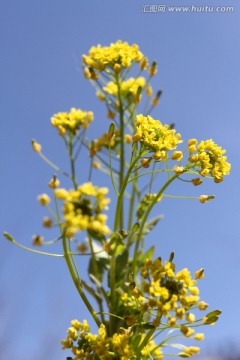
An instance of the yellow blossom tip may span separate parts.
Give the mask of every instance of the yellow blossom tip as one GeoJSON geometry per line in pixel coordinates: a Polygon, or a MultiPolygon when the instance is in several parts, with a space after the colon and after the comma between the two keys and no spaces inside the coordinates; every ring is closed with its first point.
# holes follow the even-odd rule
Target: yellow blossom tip
{"type": "Polygon", "coordinates": [[[215,196],[213,195],[202,195],[199,197],[199,201],[202,203],[208,202],[209,201],[215,198],[215,196]]]}
{"type": "Polygon", "coordinates": [[[42,146],[34,140],[32,140],[32,147],[35,152],[41,152],[42,146]]]}
{"type": "Polygon", "coordinates": [[[33,238],[33,245],[36,246],[42,246],[43,244],[44,239],[43,236],[37,235],[33,235],[32,240],[33,238]]]}
{"type": "Polygon", "coordinates": [[[38,196],[37,199],[41,205],[45,206],[49,204],[51,200],[50,201],[50,197],[46,194],[42,194],[38,196]]]}

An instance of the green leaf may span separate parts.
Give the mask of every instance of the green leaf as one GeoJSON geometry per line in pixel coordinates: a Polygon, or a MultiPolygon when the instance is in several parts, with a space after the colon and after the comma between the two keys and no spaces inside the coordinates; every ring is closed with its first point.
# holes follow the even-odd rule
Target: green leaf
{"type": "Polygon", "coordinates": [[[142,325],[143,329],[149,330],[154,329],[155,329],[155,326],[153,324],[149,323],[145,323],[143,324],[142,325]]]}
{"type": "MultiPolygon", "coordinates": [[[[95,266],[94,265],[94,261],[92,257],[89,262],[88,273],[92,275],[98,280],[101,282],[103,281],[104,272],[108,267],[108,263],[109,263],[108,259],[104,258],[96,258],[95,266]],[[97,267],[97,271],[96,273],[96,269],[95,267],[97,267]]],[[[92,281],[94,280],[92,279],[91,279],[92,281]]]]}
{"type": "Polygon", "coordinates": [[[139,334],[135,336],[131,342],[131,344],[133,348],[133,349],[137,349],[141,341],[142,337],[142,336],[143,335],[139,334]]]}
{"type": "Polygon", "coordinates": [[[108,139],[111,140],[115,132],[115,124],[116,123],[112,122],[109,127],[108,134],[108,139]]]}
{"type": "Polygon", "coordinates": [[[152,246],[150,249],[145,252],[140,251],[138,254],[137,258],[138,266],[141,267],[146,260],[147,259],[152,259],[153,257],[153,255],[155,250],[155,246],[152,246]]]}
{"type": "Polygon", "coordinates": [[[121,254],[116,257],[116,282],[117,284],[121,282],[123,283],[124,282],[124,278],[127,270],[128,270],[128,266],[129,253],[127,249],[125,249],[121,254]]]}
{"type": "Polygon", "coordinates": [[[158,215],[158,216],[152,219],[145,224],[143,230],[142,235],[143,237],[150,233],[152,230],[163,217],[162,215],[158,215]]]}
{"type": "Polygon", "coordinates": [[[124,245],[123,237],[119,232],[115,232],[111,234],[110,238],[109,245],[116,245],[114,246],[120,245],[124,245]]]}
{"type": "Polygon", "coordinates": [[[9,233],[5,232],[3,234],[5,238],[11,242],[12,242],[16,241],[14,239],[9,233]]]}
{"type": "Polygon", "coordinates": [[[211,316],[213,317],[205,318],[204,323],[204,324],[208,325],[216,322],[217,320],[218,322],[219,317],[217,316],[211,316]]]}
{"type": "Polygon", "coordinates": [[[186,353],[183,352],[181,353],[176,354],[180,357],[185,358],[190,358],[188,357],[192,356],[186,353]]]}
{"type": "Polygon", "coordinates": [[[223,312],[220,310],[215,310],[213,311],[212,311],[207,314],[206,315],[207,318],[212,318],[213,316],[217,316],[221,314],[223,312]]]}
{"type": "Polygon", "coordinates": [[[134,233],[135,233],[139,230],[140,226],[139,222],[136,222],[132,227],[131,232],[134,233]]]}

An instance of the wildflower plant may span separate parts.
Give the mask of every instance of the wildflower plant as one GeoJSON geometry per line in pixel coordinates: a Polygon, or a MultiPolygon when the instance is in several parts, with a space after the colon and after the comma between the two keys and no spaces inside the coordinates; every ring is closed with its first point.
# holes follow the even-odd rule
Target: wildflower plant
{"type": "MultiPolygon", "coordinates": [[[[51,125],[56,128],[66,147],[70,163],[69,173],[52,163],[42,152],[40,144],[33,140],[32,147],[59,175],[54,174],[48,185],[52,192],[51,197],[45,193],[38,196],[39,203],[46,208],[48,215],[43,218],[44,228],[58,228],[59,234],[56,240],[45,242],[42,235],[34,235],[32,243],[36,246],[57,242],[62,243],[63,254],[56,255],[64,258],[75,286],[85,306],[96,325],[96,330],[91,330],[87,319],[72,320],[65,339],[60,343],[72,354],[66,359],[162,359],[169,354],[187,358],[199,352],[199,347],[194,343],[204,339],[204,333],[198,330],[202,326],[217,322],[221,310],[206,311],[209,305],[200,298],[198,283],[204,276],[204,269],[198,269],[192,276],[187,267],[179,271],[174,262],[174,252],[165,262],[158,253],[154,258],[154,247],[145,248],[145,238],[159,222],[161,215],[150,219],[151,213],[173,182],[184,181],[189,186],[199,186],[207,179],[220,183],[230,170],[225,151],[211,139],[198,141],[194,138],[189,139],[185,146],[180,134],[173,127],[153,118],[150,113],[158,103],[162,91],[152,92],[151,81],[157,72],[157,62],[150,63],[136,45],[130,45],[126,42],[118,41],[108,47],[92,47],[87,55],[82,55],[84,76],[95,86],[97,98],[106,105],[106,116],[111,122],[105,122],[105,132],[96,139],[91,139],[91,133],[86,133],[94,117],[92,112],[75,108],[52,115],[51,125]],[[116,202],[112,226],[108,214],[110,200],[108,187],[100,187],[92,181],[93,171],[102,171],[109,179],[116,202]],[[78,183],[77,163],[84,147],[87,151],[92,171],[82,182],[78,183]],[[75,257],[89,256],[88,281],[82,278],[81,269],[76,268],[75,257]],[[69,188],[60,187],[61,176],[67,177],[70,183],[69,188]],[[193,339],[193,345],[187,346],[181,343],[180,338],[193,339]]],[[[16,245],[41,254],[54,255],[25,247],[14,240],[10,234],[4,233],[5,237],[16,245]]],[[[213,195],[200,195],[191,198],[203,203],[214,199],[213,195]]],[[[86,161],[85,154],[81,161],[86,161]]]]}

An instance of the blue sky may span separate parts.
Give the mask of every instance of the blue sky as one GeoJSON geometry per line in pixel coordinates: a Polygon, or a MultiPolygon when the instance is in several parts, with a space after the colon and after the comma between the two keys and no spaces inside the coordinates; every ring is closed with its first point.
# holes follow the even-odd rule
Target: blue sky
{"type": "MultiPolygon", "coordinates": [[[[203,266],[206,270],[206,277],[201,286],[202,297],[214,308],[220,308],[224,311],[221,320],[214,328],[209,327],[203,348],[207,351],[230,341],[239,342],[238,323],[240,319],[239,303],[240,289],[238,285],[240,273],[239,256],[239,147],[239,103],[240,83],[239,75],[240,53],[239,39],[240,7],[237,1],[210,0],[203,2],[199,0],[165,0],[156,4],[183,6],[194,5],[225,6],[235,6],[232,13],[145,13],[141,12],[141,4],[153,4],[148,0],[144,2],[136,1],[59,1],[1,0],[0,22],[1,122],[0,143],[2,175],[0,179],[1,202],[0,231],[8,230],[21,244],[30,245],[33,234],[42,232],[41,222],[44,211],[36,201],[37,194],[48,191],[47,184],[53,172],[31,149],[31,139],[35,138],[42,144],[44,152],[59,165],[67,165],[64,148],[50,124],[50,118],[54,113],[76,107],[95,111],[93,130],[95,137],[108,127],[104,106],[95,97],[95,91],[82,75],[81,64],[81,55],[87,52],[92,45],[107,45],[119,39],[138,44],[145,55],[158,62],[158,73],[153,82],[155,89],[163,89],[160,105],[152,115],[165,123],[174,122],[184,138],[213,139],[227,150],[228,158],[232,165],[231,175],[221,184],[206,183],[200,191],[204,193],[215,194],[216,198],[212,203],[204,204],[180,200],[163,202],[158,211],[165,215],[158,231],[148,242],[157,244],[157,254],[167,258],[170,251],[175,250],[178,267],[187,267],[194,271],[203,266]]],[[[0,305],[2,309],[0,329],[0,338],[5,339],[6,358],[30,360],[39,353],[39,358],[64,359],[66,354],[60,351],[59,340],[64,337],[71,318],[85,319],[86,312],[72,284],[64,261],[27,253],[2,239],[0,255],[0,305]]],[[[189,189],[183,186],[177,190],[187,195],[189,189]]],[[[79,166],[79,172],[84,173],[86,166],[82,162],[79,166]]],[[[79,264],[80,269],[84,268],[85,262],[81,260],[79,264]]]]}

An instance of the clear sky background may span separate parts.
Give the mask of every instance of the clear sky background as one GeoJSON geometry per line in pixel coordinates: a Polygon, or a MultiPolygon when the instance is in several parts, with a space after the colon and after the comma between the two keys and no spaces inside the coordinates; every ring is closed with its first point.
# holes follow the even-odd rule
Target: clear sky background
{"type": "MultiPolygon", "coordinates": [[[[186,195],[193,192],[197,196],[203,193],[216,194],[216,200],[206,204],[182,200],[164,201],[157,210],[165,215],[155,235],[149,238],[149,244],[157,244],[157,256],[168,257],[170,251],[174,250],[179,268],[188,267],[192,272],[203,266],[206,270],[206,276],[201,285],[201,297],[210,304],[212,309],[219,308],[223,310],[221,320],[213,327],[206,329],[206,341],[202,344],[204,352],[221,351],[230,343],[239,343],[240,251],[239,221],[240,145],[239,139],[240,53],[240,3],[232,0],[164,0],[156,4],[187,6],[235,6],[232,13],[209,13],[205,12],[179,13],[143,13],[140,8],[144,4],[154,4],[148,0],[144,2],[134,0],[110,1],[53,0],[49,1],[15,0],[0,0],[0,32],[1,112],[0,153],[1,169],[0,186],[1,198],[0,231],[8,230],[20,243],[31,246],[32,235],[42,232],[41,221],[45,212],[36,201],[37,194],[48,192],[47,184],[53,172],[31,149],[31,139],[35,138],[42,144],[44,152],[59,165],[67,167],[64,147],[50,123],[50,118],[54,113],[76,107],[94,111],[95,119],[93,127],[94,137],[99,136],[109,125],[104,106],[96,99],[94,90],[82,75],[81,54],[86,53],[92,45],[107,45],[119,39],[138,44],[145,55],[158,62],[158,73],[153,82],[155,89],[164,89],[160,105],[152,115],[165,123],[174,122],[183,139],[194,137],[201,139],[213,138],[215,142],[227,149],[228,158],[232,165],[231,175],[218,185],[207,182],[202,188],[190,189],[187,185],[173,191],[186,195]]],[[[71,319],[86,319],[86,312],[71,281],[63,259],[50,258],[25,252],[0,238],[0,346],[2,359],[26,360],[35,359],[65,360],[67,353],[60,350],[59,340],[64,337],[71,319]]],[[[78,166],[83,180],[87,179],[87,158],[78,166]]],[[[78,262],[80,269],[85,269],[86,262],[80,258],[78,262]]],[[[100,182],[106,182],[105,178],[99,177],[100,182]]]]}

